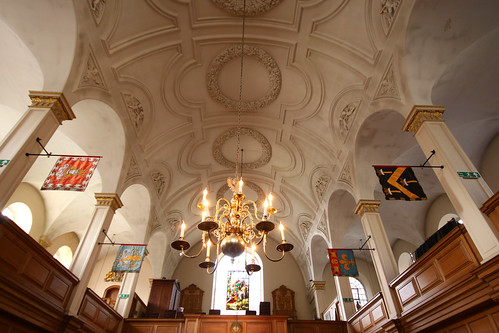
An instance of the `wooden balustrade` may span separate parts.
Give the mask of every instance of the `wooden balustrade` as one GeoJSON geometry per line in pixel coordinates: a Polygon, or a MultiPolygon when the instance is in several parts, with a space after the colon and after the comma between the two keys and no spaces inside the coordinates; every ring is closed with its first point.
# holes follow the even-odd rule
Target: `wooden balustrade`
{"type": "MultiPolygon", "coordinates": [[[[63,330],[68,327],[69,317],[65,315],[70,296],[79,279],[55,259],[40,245],[22,230],[12,221],[0,214],[0,330],[5,333],[11,329],[15,332],[19,331],[34,332],[48,331],[55,332],[63,330]]],[[[72,325],[76,325],[78,321],[72,321],[72,325]]]]}
{"type": "Polygon", "coordinates": [[[389,322],[387,314],[386,306],[382,297],[382,293],[378,293],[366,304],[349,319],[349,323],[355,332],[361,332],[365,333],[374,332],[378,331],[381,327],[389,322]]]}
{"type": "Polygon", "coordinates": [[[119,325],[123,318],[98,295],[90,289],[87,288],[78,313],[78,317],[83,323],[83,331],[88,332],[99,332],[114,333],[118,331],[119,325]]]}

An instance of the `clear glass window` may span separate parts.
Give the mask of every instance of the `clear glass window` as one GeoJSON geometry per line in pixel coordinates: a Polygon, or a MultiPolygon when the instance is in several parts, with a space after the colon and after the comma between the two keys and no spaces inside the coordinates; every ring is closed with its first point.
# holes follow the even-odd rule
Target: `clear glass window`
{"type": "Polygon", "coordinates": [[[355,278],[349,277],[350,285],[355,305],[356,305],[358,301],[361,307],[362,306],[367,303],[367,298],[366,291],[363,285],[359,280],[355,278]]]}
{"type": "Polygon", "coordinates": [[[13,221],[22,229],[29,234],[32,226],[32,214],[30,208],[26,204],[19,202],[15,202],[10,205],[2,211],[2,214],[7,217],[13,221]]]}

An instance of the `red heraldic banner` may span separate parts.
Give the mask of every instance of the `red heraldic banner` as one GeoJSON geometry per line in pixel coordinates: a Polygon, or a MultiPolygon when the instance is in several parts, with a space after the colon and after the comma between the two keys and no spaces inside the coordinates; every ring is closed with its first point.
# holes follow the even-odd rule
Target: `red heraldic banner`
{"type": "Polygon", "coordinates": [[[86,157],[64,156],[59,158],[49,175],[42,185],[41,190],[54,190],[77,191],[85,191],[86,188],[95,170],[100,159],[100,157],[86,157]]]}

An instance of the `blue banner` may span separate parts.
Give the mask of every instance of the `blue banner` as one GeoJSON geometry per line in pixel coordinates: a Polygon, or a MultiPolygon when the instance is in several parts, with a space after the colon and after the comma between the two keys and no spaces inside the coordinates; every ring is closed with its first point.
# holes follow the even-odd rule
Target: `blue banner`
{"type": "Polygon", "coordinates": [[[139,272],[140,270],[145,253],[146,245],[139,245],[126,244],[121,245],[114,263],[112,271],[117,272],[139,272]]]}
{"type": "Polygon", "coordinates": [[[349,276],[354,277],[358,276],[358,271],[356,265],[355,258],[353,252],[353,250],[349,249],[328,249],[328,252],[331,266],[333,275],[342,276],[349,276]]]}

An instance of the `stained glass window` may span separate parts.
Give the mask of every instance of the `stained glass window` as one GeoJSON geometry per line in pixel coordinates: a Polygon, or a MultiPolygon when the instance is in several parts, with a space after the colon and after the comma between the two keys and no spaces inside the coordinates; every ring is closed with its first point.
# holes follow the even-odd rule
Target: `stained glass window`
{"type": "Polygon", "coordinates": [[[249,310],[249,276],[246,271],[236,270],[229,270],[227,277],[227,291],[226,306],[226,310],[249,310]]]}
{"type": "MultiPolygon", "coordinates": [[[[261,271],[254,273],[250,276],[245,272],[245,253],[236,258],[232,258],[227,256],[222,256],[214,275],[212,300],[211,309],[221,310],[221,314],[244,314],[246,309],[251,310],[259,311],[259,305],[263,298],[263,267],[261,271]]],[[[257,253],[255,256],[256,263],[263,266],[259,257],[257,253]]]]}

